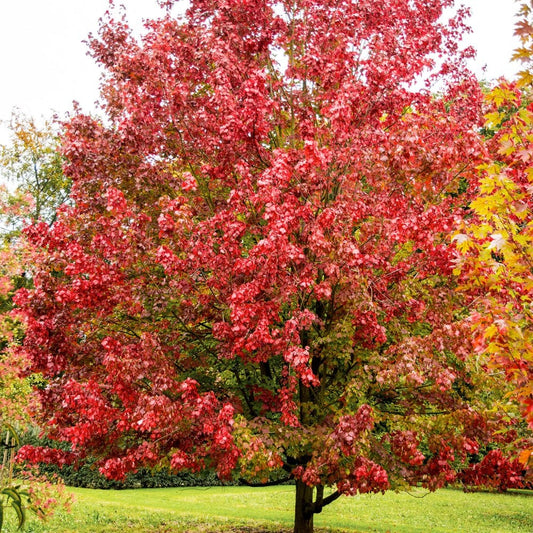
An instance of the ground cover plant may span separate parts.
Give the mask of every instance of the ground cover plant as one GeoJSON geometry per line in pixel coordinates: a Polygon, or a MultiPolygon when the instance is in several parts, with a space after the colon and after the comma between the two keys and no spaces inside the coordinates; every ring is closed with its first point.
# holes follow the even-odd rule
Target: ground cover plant
{"type": "MultiPolygon", "coordinates": [[[[294,491],[291,487],[248,488],[244,487],[217,487],[213,488],[159,489],[142,489],[118,491],[73,489],[76,501],[70,514],[60,510],[53,518],[43,523],[30,519],[26,528],[26,533],[111,533],[127,530],[133,533],[195,532],[278,533],[292,531],[294,491]]],[[[384,495],[363,495],[340,500],[316,517],[316,530],[322,533],[340,531],[362,532],[421,533],[430,531],[440,533],[529,533],[533,526],[533,499],[530,494],[465,493],[448,489],[421,497],[428,491],[414,490],[411,494],[390,492],[384,495]],[[381,519],[376,523],[377,514],[381,519]]]]}
{"type": "Polygon", "coordinates": [[[504,487],[521,486],[523,465],[503,456],[516,437],[513,414],[493,407],[506,405],[506,382],[473,359],[467,310],[475,297],[458,291],[453,271],[458,256],[448,233],[466,216],[481,156],[482,97],[478,82],[466,71],[458,42],[463,31],[462,9],[449,22],[441,17],[453,0],[338,1],[334,0],[193,0],[183,20],[171,15],[172,1],[163,2],[169,13],[147,24],[146,35],[138,41],[113,11],[103,20],[99,35],[90,39],[91,52],[106,72],[101,90],[106,122],[77,112],[65,126],[62,142],[65,176],[73,181],[68,205],[61,207],[53,224],[37,223],[26,229],[34,287],[19,290],[15,298],[27,326],[22,352],[41,376],[42,416],[49,438],[70,444],[70,449],[22,448],[19,458],[63,464],[95,457],[102,472],[116,480],[141,467],[166,466],[176,471],[214,469],[223,478],[262,484],[295,481],[294,533],[312,533],[315,517],[340,496],[419,486],[433,490],[459,480],[491,485],[495,465],[505,465],[504,487]]]}

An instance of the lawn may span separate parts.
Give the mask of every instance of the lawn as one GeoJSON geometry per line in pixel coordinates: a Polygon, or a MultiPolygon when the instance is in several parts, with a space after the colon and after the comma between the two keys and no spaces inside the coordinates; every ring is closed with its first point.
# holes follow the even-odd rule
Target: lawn
{"type": "MultiPolygon", "coordinates": [[[[263,488],[229,487],[197,488],[145,489],[114,491],[83,489],[71,489],[77,500],[70,513],[60,512],[51,520],[43,524],[32,518],[25,529],[31,533],[124,533],[156,532],[160,533],[183,532],[244,532],[249,533],[290,531],[292,520],[293,486],[263,488]]],[[[418,490],[411,494],[369,495],[339,499],[314,518],[317,532],[349,531],[354,532],[441,533],[531,533],[533,529],[533,493],[519,492],[507,494],[475,493],[468,494],[455,490],[445,490],[426,495],[425,491],[418,490]]]]}

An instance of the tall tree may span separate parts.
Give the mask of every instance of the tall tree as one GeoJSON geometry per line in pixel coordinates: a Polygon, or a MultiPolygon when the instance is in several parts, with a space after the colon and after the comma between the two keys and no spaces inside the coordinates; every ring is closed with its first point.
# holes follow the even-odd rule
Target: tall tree
{"type": "MultiPolygon", "coordinates": [[[[502,81],[486,95],[486,108],[487,157],[480,169],[480,180],[476,195],[470,205],[471,213],[455,237],[461,254],[457,271],[462,277],[465,289],[477,294],[476,311],[472,317],[473,329],[476,333],[475,346],[479,356],[484,357],[491,366],[502,370],[513,386],[515,395],[521,403],[529,427],[533,429],[533,201],[533,98],[532,89],[533,75],[531,67],[533,55],[533,12],[530,3],[521,3],[515,32],[522,42],[512,58],[522,62],[524,68],[513,83],[502,81]]],[[[522,456],[526,464],[533,452],[531,447],[522,456]]]]}
{"type": "MultiPolygon", "coordinates": [[[[493,439],[498,421],[483,417],[481,396],[472,392],[475,381],[462,296],[456,292],[452,273],[455,254],[445,235],[464,213],[464,184],[476,163],[481,96],[477,84],[462,67],[457,41],[463,30],[463,11],[446,24],[440,19],[452,0],[392,0],[387,2],[322,0],[193,0],[183,21],[168,15],[148,23],[146,36],[137,42],[124,21],[108,16],[91,42],[92,54],[107,71],[102,88],[105,123],[79,113],[67,124],[63,144],[67,175],[72,179],[71,206],[64,208],[51,228],[39,223],[26,231],[34,246],[35,290],[20,290],[16,298],[28,321],[24,350],[49,381],[41,395],[52,438],[72,442],[72,449],[61,461],[90,452],[99,455],[102,472],[117,479],[142,465],[165,462],[175,469],[216,468],[222,478],[235,473],[254,484],[293,478],[296,484],[295,533],[312,532],[314,515],[342,494],[383,491],[419,483],[434,490],[452,480],[480,445],[493,439]],[[428,90],[437,80],[443,93],[437,98],[428,90]]],[[[48,450],[33,450],[34,457],[50,455],[48,450]]]]}

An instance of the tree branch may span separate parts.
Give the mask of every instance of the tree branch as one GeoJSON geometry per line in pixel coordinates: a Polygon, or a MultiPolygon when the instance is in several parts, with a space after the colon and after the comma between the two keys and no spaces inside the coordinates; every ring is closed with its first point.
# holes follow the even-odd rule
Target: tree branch
{"type": "Polygon", "coordinates": [[[322,504],[321,506],[322,508],[328,505],[338,499],[341,495],[341,493],[337,490],[322,500],[322,504]]]}

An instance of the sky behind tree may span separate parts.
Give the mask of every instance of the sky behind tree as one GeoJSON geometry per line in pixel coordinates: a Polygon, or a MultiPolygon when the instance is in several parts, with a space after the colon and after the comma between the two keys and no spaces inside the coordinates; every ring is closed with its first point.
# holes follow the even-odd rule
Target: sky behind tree
{"type": "MultiPolygon", "coordinates": [[[[98,30],[98,20],[105,12],[108,6],[108,0],[23,0],[11,1],[5,0],[0,3],[0,69],[3,74],[0,86],[0,121],[8,119],[14,107],[36,117],[49,116],[56,112],[61,116],[72,108],[72,101],[78,101],[84,110],[94,111],[94,103],[98,98],[99,69],[87,54],[87,47],[83,42],[89,33],[98,30]]],[[[473,45],[478,51],[478,57],[472,66],[478,77],[490,80],[501,76],[512,77],[518,66],[508,61],[517,42],[513,36],[514,16],[518,5],[512,0],[463,0],[463,4],[471,8],[473,33],[467,37],[467,43],[473,45]]],[[[132,27],[140,28],[142,19],[156,16],[160,11],[155,0],[123,0],[132,27]]],[[[6,128],[0,126],[0,142],[6,141],[6,128]]]]}

